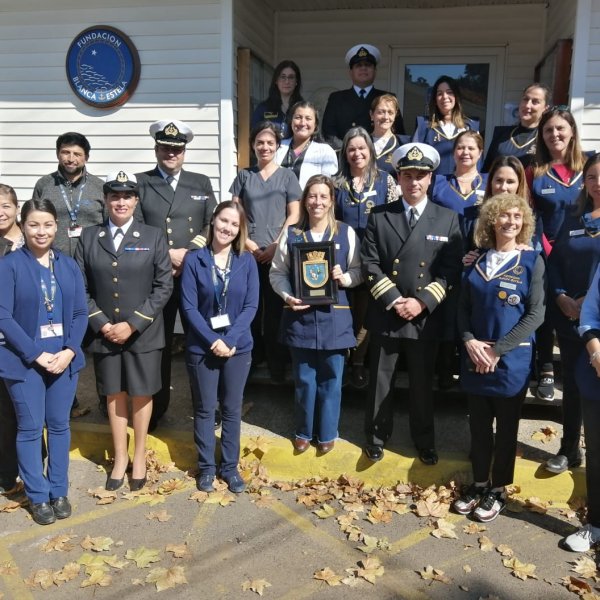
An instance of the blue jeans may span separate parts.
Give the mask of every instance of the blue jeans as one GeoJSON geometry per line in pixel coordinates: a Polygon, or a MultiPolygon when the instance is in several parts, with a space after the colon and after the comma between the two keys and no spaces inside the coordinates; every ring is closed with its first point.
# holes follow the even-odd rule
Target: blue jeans
{"type": "Polygon", "coordinates": [[[296,437],[308,440],[312,440],[315,435],[319,443],[325,443],[333,441],[338,437],[338,426],[340,414],[342,378],[344,364],[345,350],[318,350],[290,347],[295,385],[295,415],[296,437]]]}
{"type": "Polygon", "coordinates": [[[36,504],[68,495],[68,474],[70,439],[69,417],[78,382],[78,376],[71,377],[68,369],[58,376],[44,372],[35,368],[28,372],[26,381],[20,382],[5,380],[9,394],[13,402],[17,419],[17,436],[16,440],[19,471],[29,502],[36,504]],[[48,437],[48,461],[47,478],[44,477],[42,458],[42,436],[45,423],[48,437]]]}
{"type": "Polygon", "coordinates": [[[198,454],[198,465],[201,475],[216,475],[217,467],[215,455],[216,441],[214,428],[215,420],[215,413],[220,401],[222,418],[220,474],[225,477],[237,472],[240,450],[241,413],[244,389],[251,365],[251,352],[246,352],[227,359],[217,357],[211,354],[204,355],[188,354],[186,360],[191,386],[193,391],[192,395],[194,407],[194,439],[198,454]]]}

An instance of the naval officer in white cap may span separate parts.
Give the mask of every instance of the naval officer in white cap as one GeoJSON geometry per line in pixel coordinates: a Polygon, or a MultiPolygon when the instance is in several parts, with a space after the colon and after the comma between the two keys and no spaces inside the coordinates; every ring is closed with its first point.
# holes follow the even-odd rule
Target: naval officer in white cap
{"type": "Polygon", "coordinates": [[[457,213],[428,201],[427,191],[440,160],[438,152],[430,146],[422,143],[408,143],[393,152],[393,162],[397,171],[402,197],[399,201],[375,207],[370,215],[361,250],[365,280],[371,295],[365,324],[371,335],[370,351],[371,355],[370,378],[365,424],[367,438],[364,450],[368,459],[374,462],[383,459],[384,446],[392,434],[393,420],[394,373],[400,352],[404,354],[409,378],[409,419],[411,436],[421,461],[428,465],[437,464],[438,458],[435,448],[432,383],[434,379],[437,342],[443,325],[439,306],[445,299],[449,290],[459,282],[461,272],[462,242],[457,213]]]}
{"type": "MultiPolygon", "coordinates": [[[[322,132],[326,140],[334,149],[339,150],[346,132],[351,128],[361,126],[371,133],[372,127],[370,114],[371,104],[376,97],[391,93],[384,90],[376,89],[374,85],[378,64],[381,58],[381,53],[375,46],[368,44],[357,44],[348,50],[345,59],[349,69],[349,74],[353,84],[351,88],[330,94],[323,117],[322,132]]],[[[399,112],[394,125],[394,132],[399,135],[405,134],[402,116],[399,112]]]]}
{"type": "Polygon", "coordinates": [[[175,282],[172,295],[163,312],[165,331],[165,346],[162,357],[162,389],[155,395],[150,430],[154,429],[158,421],[167,410],[170,397],[171,346],[175,321],[180,299],[180,275],[185,255],[188,251],[204,247],[206,243],[205,236],[216,202],[211,183],[207,176],[183,170],[187,144],[193,140],[193,132],[187,124],[177,120],[161,120],[150,125],[150,134],[154,139],[157,164],[154,169],[136,175],[139,188],[139,207],[143,221],[149,225],[161,228],[166,234],[175,282]]]}

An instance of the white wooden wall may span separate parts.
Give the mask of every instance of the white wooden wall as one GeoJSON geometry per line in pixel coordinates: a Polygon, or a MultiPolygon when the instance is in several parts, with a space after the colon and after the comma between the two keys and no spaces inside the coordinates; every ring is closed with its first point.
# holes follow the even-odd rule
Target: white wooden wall
{"type": "Polygon", "coordinates": [[[550,0],[547,15],[546,35],[544,42],[544,53],[551,49],[555,42],[560,39],[564,39],[573,38],[577,5],[577,0],[550,0]]]}
{"type": "Polygon", "coordinates": [[[591,18],[590,22],[587,71],[585,83],[584,106],[582,136],[585,149],[600,151],[600,0],[591,0],[591,18]]]}
{"type": "Polygon", "coordinates": [[[541,57],[544,38],[544,4],[526,5],[457,7],[441,9],[393,9],[350,10],[314,12],[277,12],[277,60],[289,58],[297,61],[302,71],[305,97],[325,102],[329,91],[349,87],[350,83],[344,57],[348,47],[363,42],[375,44],[382,51],[382,59],[378,67],[377,86],[397,92],[389,87],[392,79],[390,60],[392,47],[435,47],[443,56],[444,48],[452,46],[477,46],[506,45],[506,60],[502,103],[519,100],[522,89],[533,79],[535,65],[541,57]]]}
{"type": "Polygon", "coordinates": [[[71,0],[53,0],[54,10],[34,10],[48,5],[45,0],[25,0],[21,3],[2,0],[0,4],[0,106],[0,181],[14,186],[20,199],[28,199],[37,178],[56,169],[55,142],[57,135],[73,129],[89,137],[92,148],[89,164],[89,171],[101,177],[117,165],[133,172],[149,169],[155,163],[152,140],[148,133],[149,123],[159,119],[180,119],[191,125],[196,136],[188,148],[185,165],[188,169],[205,173],[212,179],[215,190],[219,190],[219,109],[221,98],[221,2],[217,0],[178,0],[171,6],[157,0],[99,0],[95,5],[104,4],[103,8],[82,9],[71,0]],[[66,53],[73,38],[84,29],[93,25],[113,25],[132,38],[140,54],[141,76],[136,92],[125,106],[107,110],[95,109],[84,104],[72,93],[65,74],[66,53]]]}
{"type": "Polygon", "coordinates": [[[236,46],[249,48],[260,58],[267,63],[274,64],[275,40],[274,16],[272,11],[263,0],[234,0],[234,42],[236,46]]]}

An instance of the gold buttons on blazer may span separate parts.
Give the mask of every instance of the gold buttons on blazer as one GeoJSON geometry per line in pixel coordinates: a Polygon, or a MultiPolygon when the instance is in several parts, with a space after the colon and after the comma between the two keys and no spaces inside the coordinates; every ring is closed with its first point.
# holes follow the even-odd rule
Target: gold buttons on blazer
{"type": "Polygon", "coordinates": [[[397,276],[398,274],[398,272],[394,270],[392,273],[393,276],[397,276]]]}
{"type": "Polygon", "coordinates": [[[423,278],[424,276],[423,272],[422,274],[421,272],[418,276],[418,278],[423,278]]]}
{"type": "Polygon", "coordinates": [[[116,313],[119,313],[120,311],[120,310],[118,307],[114,309],[115,314],[116,313]]]}
{"type": "Polygon", "coordinates": [[[189,231],[191,233],[195,232],[194,231],[193,228],[190,228],[189,231]]]}
{"type": "Polygon", "coordinates": [[[167,231],[167,233],[171,234],[172,233],[172,229],[170,228],[168,228],[167,231]]]}
{"type": "Polygon", "coordinates": [[[118,278],[116,277],[114,277],[113,280],[113,282],[116,282],[114,283],[118,282],[118,278]]]}
{"type": "Polygon", "coordinates": [[[112,295],[116,298],[120,297],[118,296],[120,295],[116,292],[112,295]]]}
{"type": "Polygon", "coordinates": [[[420,291],[422,290],[422,286],[418,286],[416,289],[416,291],[420,291]]]}
{"type": "Polygon", "coordinates": [[[427,264],[423,261],[420,262],[420,267],[425,267],[426,265],[427,264]]]}
{"type": "Polygon", "coordinates": [[[167,223],[170,223],[171,222],[171,218],[169,217],[168,217],[165,219],[167,223]]]}
{"type": "Polygon", "coordinates": [[[171,240],[169,240],[168,244],[171,246],[175,243],[171,240]]]}
{"type": "Polygon", "coordinates": [[[188,221],[190,221],[190,222],[194,219],[191,217],[192,216],[188,217],[188,221]]]}
{"type": "Polygon", "coordinates": [[[118,266],[118,262],[114,261],[113,263],[112,261],[112,267],[116,267],[118,266]]]}
{"type": "Polygon", "coordinates": [[[395,258],[397,259],[394,259],[394,263],[397,264],[400,262],[399,259],[395,258]]]}

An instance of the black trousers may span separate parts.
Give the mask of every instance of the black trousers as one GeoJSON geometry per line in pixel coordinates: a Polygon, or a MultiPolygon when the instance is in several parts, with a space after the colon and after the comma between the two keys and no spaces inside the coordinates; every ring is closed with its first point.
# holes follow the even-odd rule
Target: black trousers
{"type": "Polygon", "coordinates": [[[586,479],[588,510],[588,522],[595,527],[600,527],[600,435],[597,434],[600,430],[600,402],[598,397],[590,397],[582,396],[583,417],[585,434],[586,450],[586,479]]]}
{"type": "Polygon", "coordinates": [[[521,392],[510,398],[479,395],[468,395],[469,418],[471,437],[471,458],[474,482],[484,482],[491,478],[492,487],[499,487],[513,484],[517,445],[517,440],[521,411],[527,388],[526,386],[521,392]],[[495,436],[493,428],[494,418],[496,422],[496,431],[495,436]]]}
{"type": "Polygon", "coordinates": [[[393,401],[396,366],[400,353],[404,353],[409,377],[409,424],[411,437],[417,449],[435,449],[433,393],[432,388],[435,369],[437,342],[429,340],[420,340],[393,338],[372,333],[370,345],[370,378],[367,408],[365,418],[365,428],[367,443],[372,445],[383,446],[391,436],[393,428],[393,401]]]}
{"type": "Polygon", "coordinates": [[[4,381],[0,378],[0,483],[10,484],[15,482],[18,472],[16,445],[17,422],[13,404],[6,388],[4,381]]]}

